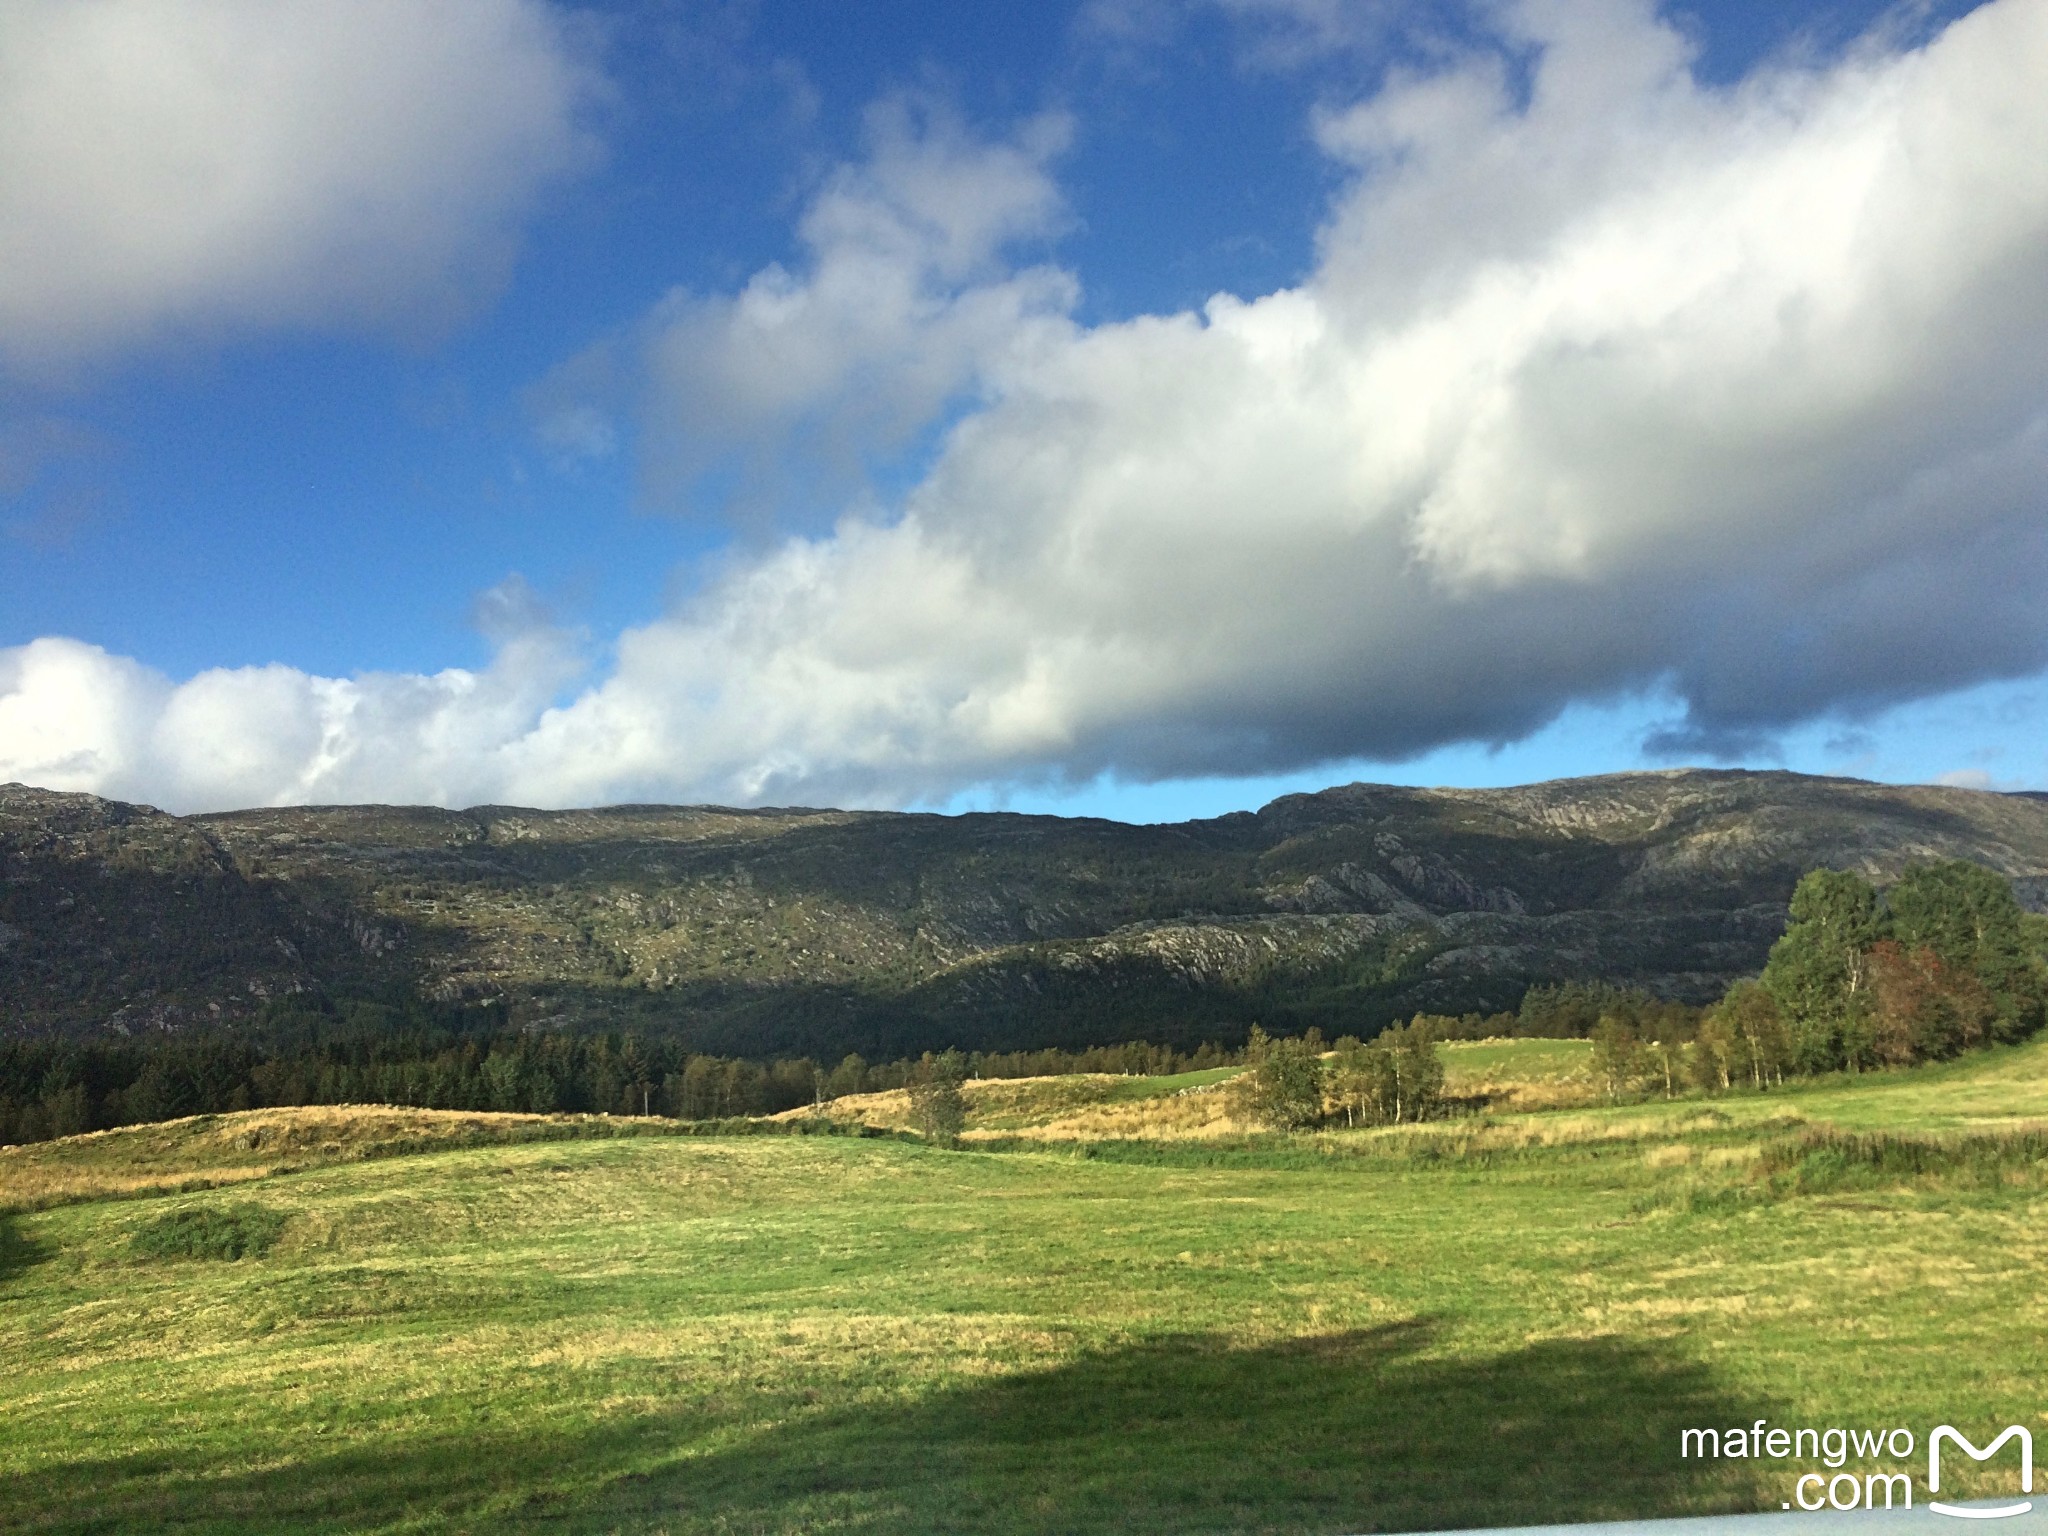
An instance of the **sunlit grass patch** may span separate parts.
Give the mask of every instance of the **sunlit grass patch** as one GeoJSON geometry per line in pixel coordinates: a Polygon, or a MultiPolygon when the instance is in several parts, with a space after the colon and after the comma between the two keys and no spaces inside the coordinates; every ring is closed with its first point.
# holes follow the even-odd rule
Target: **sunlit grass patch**
{"type": "MultiPolygon", "coordinates": [[[[1241,1069],[1226,1067],[1166,1076],[1089,1074],[1013,1079],[971,1079],[962,1085],[967,1108],[966,1141],[1013,1137],[1054,1140],[1224,1134],[1249,1128],[1233,1117],[1229,1099],[1217,1090],[1241,1069]]],[[[906,1130],[911,1122],[908,1094],[900,1089],[844,1096],[819,1107],[785,1111],[771,1119],[798,1124],[813,1117],[892,1130],[906,1130]]]]}
{"type": "Polygon", "coordinates": [[[80,1201],[142,1197],[216,1189],[337,1164],[418,1155],[469,1147],[621,1140],[648,1137],[735,1137],[861,1133],[856,1123],[778,1118],[685,1122],[663,1118],[576,1114],[539,1115],[342,1105],[247,1111],[133,1126],[0,1149],[0,1211],[29,1212],[80,1201]]]}

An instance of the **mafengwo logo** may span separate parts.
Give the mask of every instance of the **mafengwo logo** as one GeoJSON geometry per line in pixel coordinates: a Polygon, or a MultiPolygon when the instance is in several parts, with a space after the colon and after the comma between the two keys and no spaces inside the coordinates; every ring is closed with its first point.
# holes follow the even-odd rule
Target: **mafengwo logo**
{"type": "MultiPolygon", "coordinates": [[[[1940,1492],[1940,1455],[1944,1441],[1952,1443],[1976,1461],[1987,1460],[2015,1437],[2020,1443],[2020,1491],[2031,1495],[2033,1480],[2032,1444],[2030,1432],[2020,1425],[2010,1425],[1982,1451],[1950,1425],[1936,1427],[1929,1439],[1929,1463],[1928,1484],[1930,1492],[1940,1492]]],[[[1969,1508],[1932,1501],[1929,1507],[1937,1513],[1968,1518],[2000,1518],[2027,1513],[2032,1508],[2030,1500],[1995,1508],[1969,1508]]]]}
{"type": "MultiPolygon", "coordinates": [[[[1759,1419],[1753,1426],[1722,1431],[1693,1429],[1681,1431],[1681,1456],[1820,1462],[1825,1469],[1799,1472],[1782,1507],[1810,1511],[1914,1507],[1915,1485],[1909,1469],[1919,1443],[1911,1429],[1852,1430],[1773,1427],[1759,1419]],[[1850,1461],[1881,1464],[1874,1470],[1847,1470],[1850,1461]]],[[[2018,1424],[2009,1425],[1981,1448],[1952,1425],[1938,1425],[1926,1439],[1928,1494],[1941,1493],[1944,1446],[1977,1462],[1987,1462],[2016,1440],[2018,1449],[2017,1491],[2030,1496],[2033,1491],[2033,1448],[2030,1430],[2018,1424]]],[[[1931,1497],[1926,1507],[1933,1513],[1970,1520],[1996,1519],[2026,1514],[2033,1508],[2030,1499],[1989,1507],[1952,1504],[1931,1497]]]]}

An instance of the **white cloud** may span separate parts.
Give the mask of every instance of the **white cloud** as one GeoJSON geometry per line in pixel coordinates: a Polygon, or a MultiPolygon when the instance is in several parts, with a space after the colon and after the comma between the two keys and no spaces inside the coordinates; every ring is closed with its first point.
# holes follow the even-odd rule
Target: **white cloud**
{"type": "MultiPolygon", "coordinates": [[[[135,662],[76,641],[48,637],[0,653],[0,778],[61,790],[115,793],[145,783],[154,769],[148,750],[148,731],[170,691],[166,680],[135,662]]],[[[267,735],[274,727],[266,720],[259,729],[267,735]]]]}
{"type": "Polygon", "coordinates": [[[565,366],[537,392],[541,436],[552,447],[590,457],[608,450],[613,432],[590,401],[622,372],[641,399],[643,474],[657,501],[684,495],[704,476],[737,471],[754,503],[843,498],[872,456],[899,448],[949,407],[975,394],[1007,356],[1063,338],[1078,291],[1072,276],[1045,263],[1011,271],[1002,257],[1021,243],[1045,240],[1069,222],[1066,206],[1046,167],[1068,141],[1068,123],[1057,115],[1034,120],[1009,142],[980,142],[943,103],[898,96],[868,114],[869,157],[834,171],[811,201],[798,228],[803,257],[798,271],[771,264],[730,297],[675,291],[633,333],[565,366]]]}
{"type": "MultiPolygon", "coordinates": [[[[146,731],[121,712],[47,731],[49,753],[101,752],[106,784],[177,783],[190,804],[311,795],[305,767],[341,750],[365,795],[563,803],[625,798],[905,801],[984,782],[1115,769],[1125,778],[1256,771],[1525,735],[1570,702],[1668,688],[1691,712],[1663,745],[1692,752],[2048,664],[2048,156],[2048,0],[1996,0],[1911,52],[1871,48],[1823,69],[1769,71],[1730,91],[1697,86],[1681,39],[1638,3],[1531,0],[1504,10],[1505,47],[1537,50],[1525,100],[1479,52],[1319,121],[1325,146],[1359,170],[1326,226],[1320,270],[1298,290],[1084,329],[1058,303],[1021,307],[938,373],[976,400],[895,516],[858,516],[750,557],[676,611],[622,637],[608,674],[565,704],[507,677],[497,712],[480,712],[442,678],[330,684],[414,702],[340,720],[324,748],[252,679],[223,728],[288,744],[226,777],[173,778],[151,692],[130,688],[146,731]],[[373,750],[372,728],[415,742],[443,720],[440,755],[373,750]]],[[[677,433],[766,442],[798,415],[872,397],[913,418],[942,394],[919,380],[957,299],[1019,280],[1001,265],[1011,216],[877,216],[876,233],[817,235],[813,267],[783,290],[694,305],[691,324],[787,350],[800,387],[765,376],[744,411],[682,388],[657,392],[677,433]],[[842,301],[826,275],[842,245],[915,277],[909,322],[856,283],[842,301]]],[[[69,721],[65,700],[15,653],[2,708],[69,721]]],[[[850,229],[898,204],[849,171],[850,229]]],[[[691,359],[702,380],[746,363],[711,346],[691,359]]]]}
{"type": "Polygon", "coordinates": [[[1988,771],[1980,769],[1961,769],[1940,773],[1934,783],[1948,787],[1979,790],[1990,790],[1994,788],[1994,780],[1988,771]]]}
{"type": "Polygon", "coordinates": [[[273,804],[375,802],[476,803],[507,778],[499,758],[583,668],[572,637],[547,624],[516,578],[479,600],[479,623],[497,647],[492,665],[480,672],[452,668],[430,676],[379,673],[332,680],[278,665],[209,670],[177,685],[150,669],[76,640],[46,638],[0,653],[0,779],[137,800],[182,810],[273,804]]]}
{"type": "Polygon", "coordinates": [[[166,337],[250,326],[336,324],[412,331],[442,327],[502,279],[516,223],[542,184],[585,160],[592,147],[576,118],[597,84],[541,0],[35,0],[0,0],[0,365],[44,377],[166,337]]]}

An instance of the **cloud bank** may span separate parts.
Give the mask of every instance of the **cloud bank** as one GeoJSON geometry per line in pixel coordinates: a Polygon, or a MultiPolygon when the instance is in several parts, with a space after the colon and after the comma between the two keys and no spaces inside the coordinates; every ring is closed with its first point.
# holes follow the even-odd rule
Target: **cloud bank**
{"type": "Polygon", "coordinates": [[[193,806],[348,798],[577,804],[630,798],[899,803],[991,781],[1263,771],[1525,735],[1572,701],[1665,687],[1688,703],[1665,748],[1731,750],[1816,715],[1862,711],[2048,665],[2048,92],[2048,0],[1994,0],[1910,51],[1871,46],[1823,68],[1763,70],[1733,89],[1696,84],[1680,33],[1628,0],[1527,0],[1500,10],[1497,40],[1318,118],[1322,147],[1354,173],[1323,229],[1319,267],[1298,289],[1093,327],[1075,321],[1070,278],[1002,267],[1010,242],[1052,216],[1041,159],[1016,146],[885,144],[812,207],[807,272],[764,274],[735,298],[675,302],[651,319],[641,389],[677,435],[771,455],[823,416],[900,437],[920,413],[952,412],[931,469],[899,502],[744,557],[676,610],[622,636],[602,673],[569,686],[570,651],[541,627],[511,633],[488,673],[325,680],[280,669],[211,673],[178,685],[71,640],[0,652],[0,776],[193,806]],[[971,165],[977,153],[1013,156],[1011,202],[968,173],[900,191],[890,162],[971,165]],[[994,292],[993,321],[964,325],[962,305],[994,292]],[[754,358],[782,359],[741,388],[754,358]]]}
{"type": "Polygon", "coordinates": [[[542,184],[582,162],[593,148],[577,122],[597,80],[576,58],[556,17],[538,0],[68,0],[3,0],[0,57],[0,369],[37,378],[61,377],[82,363],[162,340],[260,326],[338,324],[404,332],[443,328],[504,276],[516,223],[542,184]]]}

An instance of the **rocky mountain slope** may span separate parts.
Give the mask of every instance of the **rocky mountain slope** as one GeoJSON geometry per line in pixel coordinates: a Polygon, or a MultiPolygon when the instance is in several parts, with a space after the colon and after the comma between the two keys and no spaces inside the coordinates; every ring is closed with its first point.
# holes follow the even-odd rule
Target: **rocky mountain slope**
{"type": "Polygon", "coordinates": [[[270,809],[183,818],[89,796],[0,787],[0,1029],[13,1033],[181,1029],[254,1019],[275,999],[369,995],[505,1001],[516,1020],[544,1027],[602,1024],[678,1030],[697,1048],[740,1054],[894,1052],[947,1041],[994,1047],[1229,1036],[1256,1018],[1272,1028],[1360,1029],[1408,1012],[1511,1008],[1530,981],[1603,977],[1699,1000],[1761,964],[1799,874],[1824,864],[1888,879],[1918,857],[1971,857],[2015,877],[2030,903],[2048,892],[2048,799],[1749,772],[1668,771],[1472,792],[1354,785],[1277,800],[1259,812],[1159,827],[1049,817],[631,806],[585,811],[355,807],[270,809]]]}

